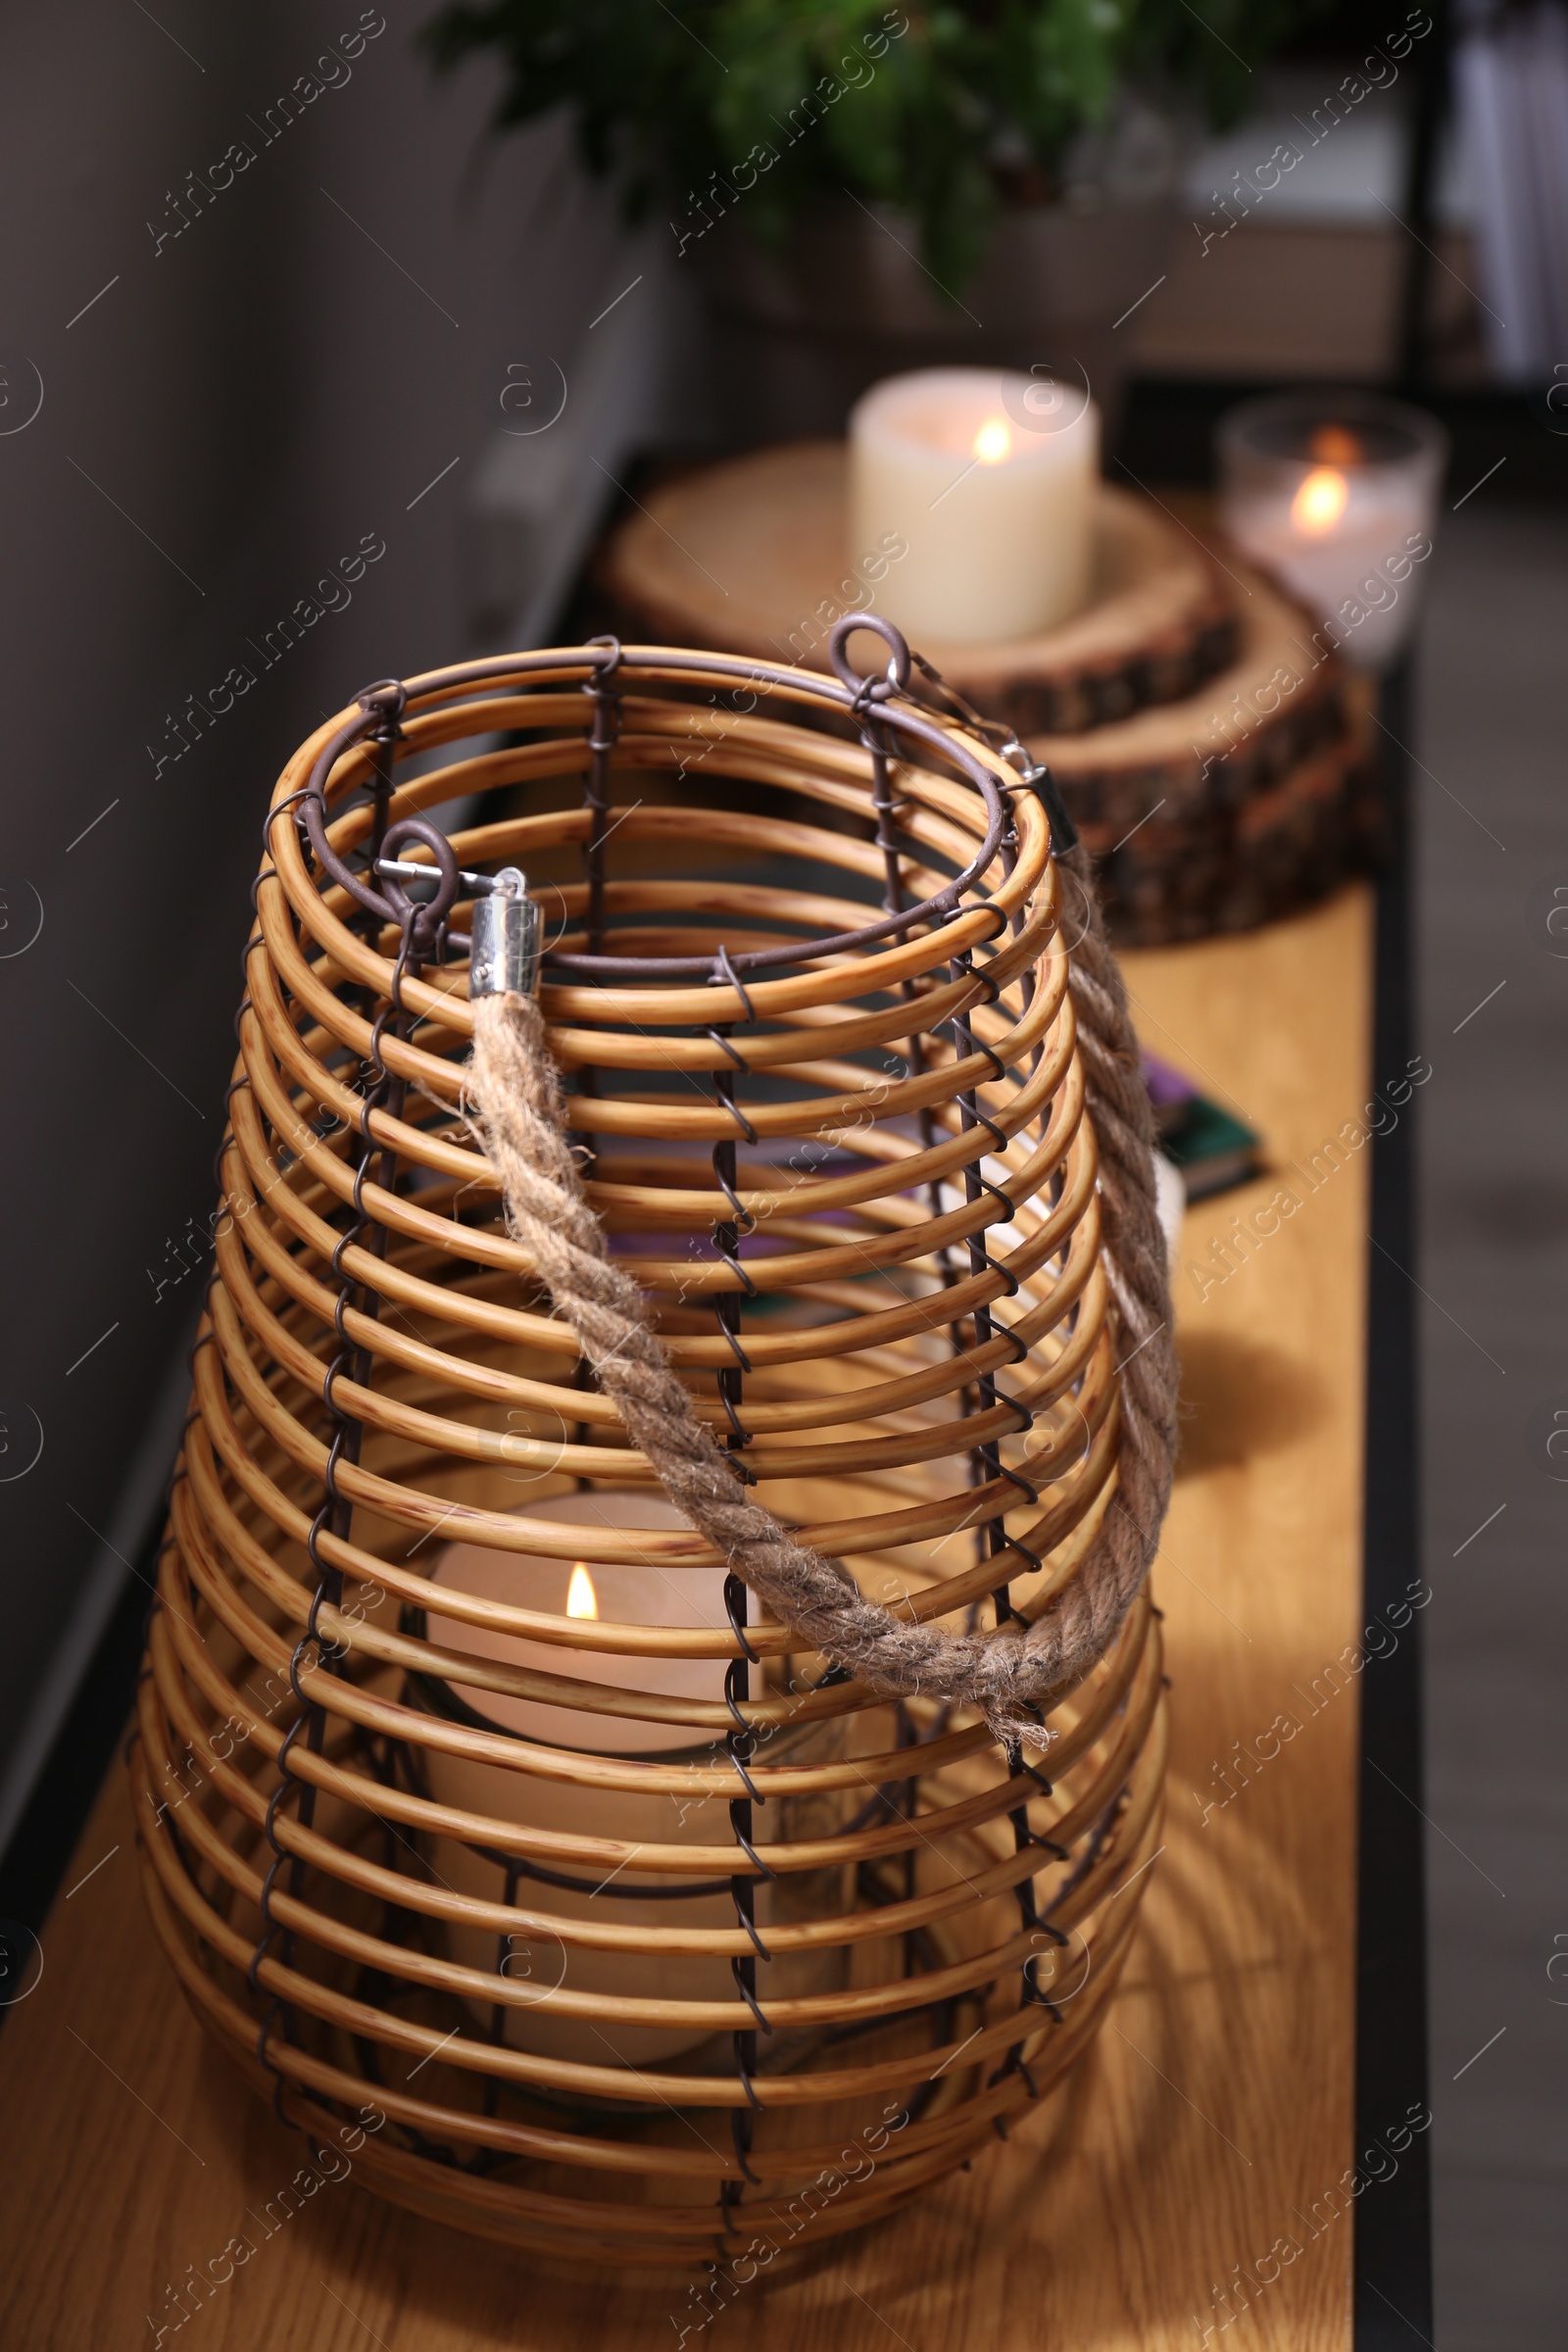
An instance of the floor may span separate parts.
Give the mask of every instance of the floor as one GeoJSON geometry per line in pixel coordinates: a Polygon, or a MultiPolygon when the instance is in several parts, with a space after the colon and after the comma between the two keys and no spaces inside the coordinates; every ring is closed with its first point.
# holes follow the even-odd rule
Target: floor
{"type": "Polygon", "coordinates": [[[1442,2352],[1558,2352],[1568,2332],[1568,2272],[1561,2255],[1568,2191],[1568,1792],[1561,1709],[1568,1642],[1568,1102],[1562,1080],[1568,1022],[1568,910],[1554,939],[1548,916],[1568,904],[1568,835],[1563,824],[1568,746],[1559,704],[1568,637],[1568,522],[1556,512],[1494,506],[1445,521],[1419,668],[1417,759],[1417,1038],[1435,1072],[1419,1100],[1424,1560],[1435,1597],[1426,1617],[1427,1780],[1438,2345],[1442,2352]]]}

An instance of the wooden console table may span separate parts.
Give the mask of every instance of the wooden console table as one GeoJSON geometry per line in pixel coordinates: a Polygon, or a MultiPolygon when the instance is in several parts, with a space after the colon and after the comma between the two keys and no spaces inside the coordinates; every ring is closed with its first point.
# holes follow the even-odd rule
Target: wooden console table
{"type": "MultiPolygon", "coordinates": [[[[1362,1473],[1371,1145],[1351,1148],[1289,1220],[1240,1253],[1223,1281],[1209,1250],[1271,1199],[1277,1174],[1192,1211],[1176,1290],[1187,1400],[1184,1460],[1155,1585],[1167,1621],[1174,1739],[1168,1827],[1123,1988],[1093,2053],[1063,2091],[929,2200],[808,2271],[758,2279],[706,2330],[684,2289],[626,2290],[603,2276],[555,2277],[373,2201],[351,2178],[325,2183],[285,2222],[276,2201],[308,2153],[209,2051],[157,1952],[140,1907],[122,1774],[112,1771],[42,1933],[43,1976],[0,2034],[0,2099],[6,2119],[0,2251],[12,2343],[58,2352],[133,2352],[161,2344],[227,2352],[470,2352],[501,2345],[559,2352],[724,2344],[725,2351],[1150,2352],[1222,2342],[1292,2352],[1343,2352],[1350,2343],[1354,2215],[1339,2187],[1355,2149],[1358,1674],[1324,1673],[1362,1633],[1362,1473]],[[193,2270],[219,2281],[177,2331],[193,2270]],[[255,2249],[232,2270],[231,2238],[255,2249]]],[[[1372,1013],[1373,899],[1359,886],[1263,932],[1126,958],[1145,1042],[1261,1130],[1272,1168],[1310,1163],[1370,1097],[1372,1013]]]]}

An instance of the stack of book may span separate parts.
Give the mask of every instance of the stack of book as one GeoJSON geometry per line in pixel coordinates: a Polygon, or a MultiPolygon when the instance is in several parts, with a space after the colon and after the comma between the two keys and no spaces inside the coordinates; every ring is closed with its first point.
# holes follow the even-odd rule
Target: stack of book
{"type": "Polygon", "coordinates": [[[1248,1182],[1262,1171],[1260,1140],[1255,1131],[1201,1094],[1186,1076],[1147,1053],[1142,1065],[1154,1109],[1160,1151],[1180,1171],[1189,1204],[1248,1182]]]}

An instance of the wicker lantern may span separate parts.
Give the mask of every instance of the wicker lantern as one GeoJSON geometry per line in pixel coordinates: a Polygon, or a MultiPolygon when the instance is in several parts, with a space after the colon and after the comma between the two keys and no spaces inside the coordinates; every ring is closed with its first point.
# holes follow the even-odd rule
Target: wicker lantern
{"type": "Polygon", "coordinates": [[[585,1188],[694,1407],[774,1516],[902,1623],[1018,1641],[1099,1557],[1126,1442],[1124,1295],[1105,1250],[1072,980],[1085,899],[1053,851],[1049,784],[987,733],[907,693],[908,658],[893,631],[887,680],[848,667],[844,629],[832,677],[612,641],[459,667],[368,690],[289,762],[269,813],[220,1168],[222,1205],[131,1757],[145,1885],[155,1927],[201,2023],[281,2116],[322,2142],[351,2126],[364,2178],[405,2207],[547,2256],[676,2271],[756,2245],[802,2247],[892,2211],[979,2149],[1086,2047],[1118,1978],[1157,1842],[1165,1747],[1158,1623],[1145,1590],[1123,1598],[1030,1747],[938,1689],[878,1689],[772,1615],[667,1500],[516,1237],[463,1094],[481,969],[533,949],[502,868],[521,867],[544,934],[541,1004],[585,1188]],[[447,836],[418,812],[480,793],[511,812],[447,836]]]}

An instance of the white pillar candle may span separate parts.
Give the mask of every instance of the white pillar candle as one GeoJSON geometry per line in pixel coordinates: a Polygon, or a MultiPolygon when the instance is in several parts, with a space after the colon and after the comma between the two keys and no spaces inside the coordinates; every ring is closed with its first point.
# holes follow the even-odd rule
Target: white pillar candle
{"type": "Polygon", "coordinates": [[[851,417],[851,561],[896,534],[908,550],[888,571],[876,608],[917,642],[1009,640],[1053,627],[1084,608],[1092,587],[1095,496],[1099,473],[1100,416],[1086,392],[1037,376],[976,368],[942,368],[890,378],[862,396],[851,417]]]}
{"type": "MultiPolygon", "coordinates": [[[[457,1544],[443,1550],[430,1577],[435,1586],[548,1613],[631,1626],[727,1629],[722,1567],[672,1564],[654,1555],[633,1566],[596,1559],[595,1530],[693,1533],[686,1519],[657,1492],[608,1490],[561,1494],[533,1506],[528,1515],[581,1529],[579,1557],[567,1560],[457,1544]]],[[[650,2064],[697,2046],[715,2033],[712,2026],[627,2027],[564,2015],[553,1996],[559,1987],[610,1996],[722,2001],[736,1997],[727,1957],[659,1952],[651,1937],[641,1950],[611,1952],[574,1945],[547,1934],[517,1939],[506,1972],[536,1994],[528,2005],[507,2009],[506,2037],[520,2048],[593,2065],[650,2064]]],[[[643,1794],[534,1777],[431,1749],[424,1751],[429,1789],[436,1801],[507,1822],[617,1841],[726,1846],[732,1842],[726,1798],[701,1792],[643,1794]]],[[[693,1727],[575,1710],[449,1681],[435,1687],[445,1710],[531,1742],[576,1751],[706,1768],[725,1761],[722,1735],[693,1727]]],[[[487,1631],[430,1611],[428,1639],[445,1648],[604,1686],[680,1698],[722,1703],[726,1659],[640,1655],[571,1646],[487,1631]]],[[[589,1892],[608,1874],[586,1861],[559,1866],[582,1890],[519,1877],[515,1902],[528,1911],[644,1931],[665,1926],[733,1929],[737,1917],[729,1892],[659,1900],[627,1894],[627,1887],[680,1883],[631,1866],[615,1874],[614,1890],[589,1892]]],[[[443,1838],[433,1850],[434,1865],[453,1889],[491,1901],[505,1900],[505,1873],[469,1846],[443,1838]]],[[[825,1989],[844,1973],[842,1949],[760,1968],[760,1993],[825,1989]]],[[[447,1937],[450,1954],[464,1965],[493,1972],[500,1958],[498,1936],[480,1928],[453,1927],[447,1937]]],[[[802,1761],[804,1740],[828,1753],[838,1727],[830,1724],[769,1741],[767,1755],[802,1761]]],[[[769,1839],[788,1836],[788,1805],[771,1805],[762,1817],[769,1839]]],[[[759,1918],[776,1910],[763,1889],[759,1918]]]]}

